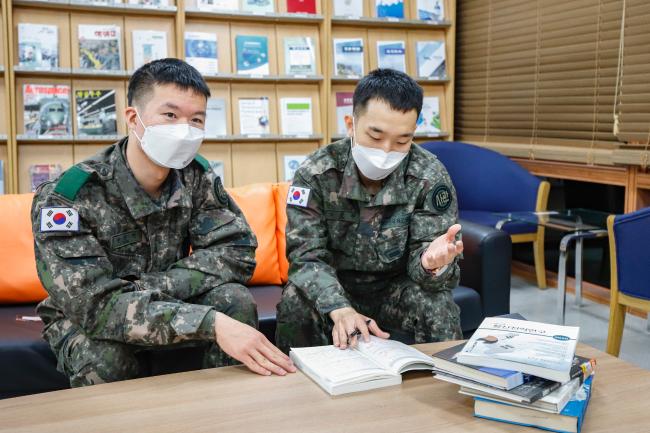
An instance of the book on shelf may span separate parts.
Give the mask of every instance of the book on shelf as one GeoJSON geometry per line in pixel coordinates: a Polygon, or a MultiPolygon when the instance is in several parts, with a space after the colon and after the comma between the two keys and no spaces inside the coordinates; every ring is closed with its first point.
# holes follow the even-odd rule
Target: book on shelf
{"type": "Polygon", "coordinates": [[[93,5],[102,5],[107,6],[116,4],[120,4],[123,2],[120,0],[88,0],[83,3],[85,3],[93,5]]]}
{"type": "Polygon", "coordinates": [[[238,35],[235,37],[236,51],[236,59],[237,73],[242,74],[268,75],[270,73],[268,53],[268,39],[266,36],[248,35],[238,35]]]}
{"type": "Polygon", "coordinates": [[[404,0],[375,0],[376,16],[382,18],[393,18],[404,19],[404,0]]]}
{"type": "Polygon", "coordinates": [[[167,57],[167,33],[164,31],[148,30],[133,30],[133,57],[134,68],[136,69],[149,62],[167,57]]]}
{"type": "Polygon", "coordinates": [[[261,97],[257,98],[241,98],[238,100],[240,127],[240,133],[243,135],[270,134],[270,122],[269,99],[266,97],[261,97]]]}
{"type": "Polygon", "coordinates": [[[281,126],[281,131],[283,135],[313,135],[312,107],[312,99],[309,97],[296,98],[298,97],[284,97],[280,98],[281,126]]]}
{"type": "Polygon", "coordinates": [[[81,69],[98,70],[120,70],[121,46],[121,36],[120,27],[115,25],[93,25],[81,24],[78,26],[79,52],[79,63],[81,69]]]}
{"type": "Polygon", "coordinates": [[[334,50],[334,74],[338,76],[352,76],[361,77],[364,73],[364,54],[363,39],[357,38],[333,38],[334,50]]]}
{"type": "Polygon", "coordinates": [[[442,79],[446,78],[446,66],[445,43],[444,41],[416,41],[416,54],[418,77],[422,77],[442,79]]]}
{"type": "Polygon", "coordinates": [[[444,20],[445,16],[444,4],[444,0],[417,0],[417,17],[419,20],[430,21],[440,21],[444,20]]]}
{"type": "Polygon", "coordinates": [[[218,42],[216,33],[202,32],[193,32],[185,31],[185,55],[187,63],[196,68],[201,74],[208,75],[214,75],[219,72],[218,59],[218,42]]]}
{"type": "Polygon", "coordinates": [[[518,371],[558,382],[565,383],[571,379],[571,370],[580,366],[574,366],[574,358],[579,332],[578,327],[556,325],[529,321],[495,317],[489,317],[484,319],[457,357],[458,362],[471,365],[504,369],[518,371]]]}
{"type": "Polygon", "coordinates": [[[405,43],[404,41],[377,41],[377,50],[378,68],[387,68],[403,72],[406,72],[405,43]]]}
{"type": "Polygon", "coordinates": [[[58,68],[59,64],[58,41],[58,27],[54,25],[23,23],[18,23],[18,54],[19,66],[30,69],[47,70],[58,68]]]}
{"type": "Polygon", "coordinates": [[[77,135],[83,137],[102,135],[117,135],[117,123],[115,89],[84,89],[75,91],[76,116],[77,120],[77,135]]]}
{"type": "Polygon", "coordinates": [[[48,138],[66,136],[71,136],[70,101],[70,86],[66,85],[32,84],[23,84],[24,126],[26,136],[40,138],[48,138]]]}
{"type": "Polygon", "coordinates": [[[197,0],[197,8],[200,10],[218,12],[228,12],[237,11],[240,9],[239,4],[239,0],[197,0]]]}
{"type": "Polygon", "coordinates": [[[359,17],[363,16],[363,0],[334,0],[334,16],[349,17],[359,17]]]}
{"type": "Polygon", "coordinates": [[[242,0],[241,7],[243,12],[260,13],[271,13],[275,12],[274,0],[242,0]]]}
{"type": "Polygon", "coordinates": [[[439,97],[429,97],[425,96],[423,99],[423,104],[422,109],[417,121],[416,133],[437,133],[441,132],[441,122],[439,102],[439,97]]]}
{"type": "Polygon", "coordinates": [[[60,164],[35,164],[29,166],[29,174],[31,191],[35,192],[38,187],[43,183],[49,181],[57,179],[62,173],[62,168],[60,164]]]}
{"type": "Polygon", "coordinates": [[[292,13],[298,13],[315,14],[317,13],[316,4],[316,0],[287,0],[287,12],[292,13]]]}
{"type": "MultiPolygon", "coordinates": [[[[550,431],[562,433],[580,433],[591,396],[594,376],[592,375],[585,381],[566,404],[560,413],[551,413],[534,408],[528,408],[479,397],[475,397],[474,408],[474,416],[481,418],[523,426],[534,427],[550,431]]],[[[624,421],[622,425],[624,431],[624,421]]]]}
{"type": "Polygon", "coordinates": [[[284,182],[291,182],[297,170],[302,163],[307,159],[307,155],[284,155],[284,182]]]}
{"type": "Polygon", "coordinates": [[[335,96],[336,102],[336,109],[337,129],[336,131],[338,135],[347,135],[347,126],[345,122],[345,116],[352,116],[353,110],[353,92],[336,92],[335,96]]]}
{"type": "Polygon", "coordinates": [[[4,178],[5,180],[4,171],[4,160],[0,160],[0,195],[6,194],[5,193],[5,186],[4,178]]]}
{"type": "Polygon", "coordinates": [[[356,348],[350,348],[342,350],[332,345],[297,348],[292,348],[290,352],[290,358],[299,369],[329,394],[336,395],[362,391],[401,384],[403,372],[414,370],[431,370],[434,361],[429,357],[416,349],[394,340],[386,340],[371,336],[369,342],[360,341],[356,348]]]}
{"type": "Polygon", "coordinates": [[[227,135],[227,124],[226,101],[222,98],[210,97],[207,102],[205,124],[205,137],[207,138],[227,135]]]}
{"type": "Polygon", "coordinates": [[[223,161],[221,160],[209,160],[209,162],[210,166],[214,173],[218,176],[223,180],[225,177],[225,166],[223,161]]]}
{"type": "Polygon", "coordinates": [[[311,37],[284,37],[285,61],[285,73],[289,75],[316,75],[316,56],[313,42],[311,37]]]}
{"type": "Polygon", "coordinates": [[[148,6],[169,6],[169,0],[128,0],[129,5],[130,4],[136,4],[148,6]]]}

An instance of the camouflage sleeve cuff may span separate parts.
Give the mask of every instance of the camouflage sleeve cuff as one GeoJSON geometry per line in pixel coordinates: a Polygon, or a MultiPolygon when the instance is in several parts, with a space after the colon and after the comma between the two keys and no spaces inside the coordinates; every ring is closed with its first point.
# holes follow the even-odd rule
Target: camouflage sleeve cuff
{"type": "Polygon", "coordinates": [[[213,307],[194,304],[182,304],[171,322],[172,327],[177,336],[186,339],[207,339],[207,336],[202,333],[201,328],[206,317],[211,312],[215,311],[213,307]]]}
{"type": "Polygon", "coordinates": [[[443,289],[447,282],[452,279],[454,273],[457,268],[456,259],[451,263],[440,269],[440,271],[435,273],[428,270],[423,267],[421,261],[421,255],[424,249],[418,254],[414,254],[408,269],[410,278],[417,283],[423,288],[433,290],[443,289]]]}
{"type": "Polygon", "coordinates": [[[206,315],[200,325],[197,334],[198,338],[202,340],[209,341],[214,341],[216,338],[215,330],[216,312],[215,310],[210,310],[206,315]]]}
{"type": "Polygon", "coordinates": [[[338,294],[333,295],[335,296],[322,296],[326,299],[321,300],[318,298],[315,304],[316,309],[321,315],[326,316],[332,311],[342,308],[348,307],[352,306],[349,300],[345,296],[338,294]]]}

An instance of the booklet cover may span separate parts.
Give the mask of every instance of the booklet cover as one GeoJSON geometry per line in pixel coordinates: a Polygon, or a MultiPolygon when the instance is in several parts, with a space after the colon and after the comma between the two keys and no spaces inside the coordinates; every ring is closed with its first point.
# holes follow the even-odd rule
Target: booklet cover
{"type": "Polygon", "coordinates": [[[378,41],[377,44],[378,68],[387,68],[397,70],[402,72],[406,72],[405,45],[405,41],[378,41]]]}
{"type": "Polygon", "coordinates": [[[334,74],[338,76],[356,76],[361,77],[364,73],[364,59],[363,40],[359,38],[346,39],[340,38],[333,39],[334,49],[334,74]]]}
{"type": "Polygon", "coordinates": [[[357,17],[363,16],[363,0],[334,0],[334,16],[357,17]]]}
{"type": "Polygon", "coordinates": [[[98,89],[90,89],[86,90],[76,90],[75,95],[77,126],[77,135],[83,137],[87,136],[110,135],[117,135],[117,123],[115,93],[115,89],[96,90],[98,89]]]}
{"type": "Polygon", "coordinates": [[[284,155],[284,182],[291,182],[295,174],[301,163],[307,159],[307,155],[284,155]]]}
{"type": "Polygon", "coordinates": [[[239,107],[240,129],[240,134],[245,135],[270,134],[270,125],[269,118],[270,114],[269,109],[269,101],[267,97],[262,97],[258,98],[240,98],[238,102],[239,107]]]}
{"type": "Polygon", "coordinates": [[[266,75],[270,74],[268,52],[268,38],[264,36],[237,35],[235,39],[236,46],[237,68],[237,73],[242,74],[257,74],[266,75]]]}
{"type": "Polygon", "coordinates": [[[345,121],[345,116],[347,115],[352,116],[353,108],[353,92],[336,92],[336,107],[337,129],[337,134],[345,136],[347,133],[347,127],[345,121]]]}
{"type": "Polygon", "coordinates": [[[90,25],[80,24],[78,29],[80,64],[80,69],[103,70],[120,70],[121,42],[120,27],[113,25],[90,25]]]}
{"type": "Polygon", "coordinates": [[[61,165],[57,164],[36,164],[29,167],[29,172],[31,191],[35,192],[38,187],[44,182],[57,179],[61,175],[62,171],[61,165]]]}
{"type": "Polygon", "coordinates": [[[442,79],[446,78],[446,64],[445,45],[444,41],[418,41],[416,44],[416,54],[418,73],[418,77],[429,77],[442,79]]]}
{"type": "Polygon", "coordinates": [[[27,23],[18,23],[18,48],[19,66],[32,69],[48,70],[59,67],[58,44],[58,29],[56,25],[33,24],[27,23]]]}
{"type": "Polygon", "coordinates": [[[274,0],[242,0],[242,10],[246,12],[259,13],[274,13],[274,0]]]}
{"type": "Polygon", "coordinates": [[[186,61],[204,75],[216,75],[219,71],[218,64],[217,33],[199,32],[185,32],[185,49],[186,61]]]}
{"type": "Polygon", "coordinates": [[[444,20],[445,13],[444,12],[444,0],[417,0],[417,11],[419,20],[432,21],[440,21],[444,20]]]}
{"type": "Polygon", "coordinates": [[[167,58],[167,35],[165,31],[145,30],[133,30],[133,42],[134,70],[145,64],[158,59],[167,58]]]}
{"type": "Polygon", "coordinates": [[[376,0],[376,13],[377,17],[388,18],[397,18],[401,19],[404,18],[404,0],[376,0]]]}
{"type": "Polygon", "coordinates": [[[207,138],[227,135],[227,124],[226,101],[222,98],[214,98],[212,97],[208,99],[207,104],[205,126],[205,135],[207,138]]]}
{"type": "Polygon", "coordinates": [[[316,0],[287,0],[287,11],[290,13],[299,13],[316,14],[317,10],[316,9],[316,0]]]}
{"type": "Polygon", "coordinates": [[[208,11],[220,12],[235,11],[239,10],[239,0],[197,0],[197,8],[201,10],[208,11]]]}
{"type": "Polygon", "coordinates": [[[281,114],[281,129],[283,135],[313,135],[312,108],[312,100],[308,97],[303,98],[280,98],[281,114]]]}
{"type": "Polygon", "coordinates": [[[441,122],[439,104],[439,97],[423,97],[423,103],[422,110],[417,121],[416,134],[421,133],[423,134],[428,133],[437,133],[441,132],[441,122]]]}
{"type": "Polygon", "coordinates": [[[25,134],[32,137],[45,138],[68,136],[72,134],[71,128],[70,109],[70,85],[25,84],[23,88],[24,114],[24,124],[25,134]]]}
{"type": "Polygon", "coordinates": [[[311,37],[284,37],[285,59],[285,73],[289,75],[316,75],[316,62],[314,45],[311,37]]]}

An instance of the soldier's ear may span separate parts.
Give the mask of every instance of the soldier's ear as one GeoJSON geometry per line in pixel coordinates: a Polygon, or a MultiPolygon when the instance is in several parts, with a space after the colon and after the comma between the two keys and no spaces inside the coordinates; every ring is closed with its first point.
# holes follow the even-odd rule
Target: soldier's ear
{"type": "Polygon", "coordinates": [[[349,137],[353,137],[354,133],[354,126],[353,117],[350,115],[345,115],[344,118],[345,125],[347,130],[347,136],[349,137]]]}
{"type": "Polygon", "coordinates": [[[132,130],[136,130],[138,124],[136,108],[132,106],[128,106],[125,110],[125,120],[127,125],[127,129],[130,131],[132,130]]]}

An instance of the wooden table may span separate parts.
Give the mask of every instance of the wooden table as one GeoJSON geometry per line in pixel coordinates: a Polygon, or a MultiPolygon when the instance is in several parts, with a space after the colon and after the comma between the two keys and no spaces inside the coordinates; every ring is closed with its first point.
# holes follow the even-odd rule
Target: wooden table
{"type": "MultiPolygon", "coordinates": [[[[254,375],[242,367],[229,367],[134,380],[4,400],[0,401],[0,431],[13,433],[28,432],[153,432],[364,432],[529,432],[542,431],[473,418],[473,399],[458,394],[458,386],[432,379],[431,374],[422,372],[407,373],[401,386],[336,397],[331,397],[300,372],[286,377],[265,377],[254,375]]],[[[650,372],[584,345],[580,345],[578,351],[581,355],[596,357],[598,362],[592,397],[582,433],[650,432],[650,372]]],[[[415,346],[429,354],[456,343],[447,342],[415,346]]]]}

